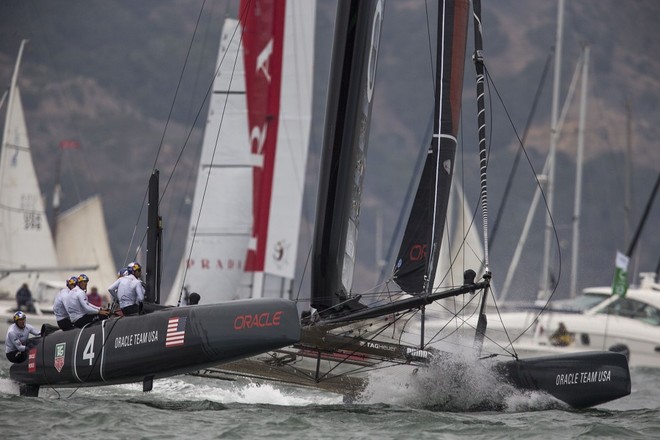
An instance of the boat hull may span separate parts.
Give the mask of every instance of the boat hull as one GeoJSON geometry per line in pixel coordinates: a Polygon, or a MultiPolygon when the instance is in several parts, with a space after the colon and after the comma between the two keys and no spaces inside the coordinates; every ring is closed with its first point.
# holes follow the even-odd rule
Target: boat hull
{"type": "Polygon", "coordinates": [[[519,389],[542,391],[546,392],[575,408],[585,408],[608,402],[629,395],[631,391],[631,383],[628,363],[624,354],[610,352],[585,352],[572,354],[548,356],[510,361],[499,365],[500,370],[506,379],[519,389]]]}
{"type": "Polygon", "coordinates": [[[204,306],[170,307],[145,315],[106,320],[98,324],[64,332],[59,330],[42,338],[37,345],[30,349],[28,362],[13,365],[10,370],[11,379],[24,385],[37,386],[45,385],[58,387],[77,386],[91,386],[146,381],[195,371],[201,368],[243,358],[292,344],[300,340],[300,325],[295,303],[289,300],[275,299],[262,299],[230,302],[204,306]]]}

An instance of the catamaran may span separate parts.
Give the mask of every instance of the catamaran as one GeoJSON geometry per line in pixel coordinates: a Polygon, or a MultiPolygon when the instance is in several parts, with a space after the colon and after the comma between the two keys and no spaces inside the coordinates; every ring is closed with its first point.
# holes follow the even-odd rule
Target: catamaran
{"type": "MultiPolygon", "coordinates": [[[[311,310],[303,316],[301,340],[289,347],[203,371],[202,375],[224,378],[237,374],[255,378],[316,387],[350,395],[359,394],[369,380],[368,372],[379,369],[404,366],[414,369],[438,363],[454,354],[456,348],[424,314],[439,301],[463,295],[481,299],[473,349],[473,361],[487,365],[499,374],[501,380],[518,388],[544,391],[575,407],[588,407],[627,395],[631,390],[626,356],[612,352],[582,353],[503,362],[479,358],[487,324],[485,312],[491,277],[488,267],[487,229],[484,227],[484,268],[467,269],[458,284],[448,288],[437,288],[435,281],[451,185],[460,114],[469,3],[465,1],[439,1],[435,83],[435,113],[433,134],[408,223],[393,272],[393,279],[402,290],[385,292],[379,302],[369,301],[351,290],[360,217],[362,185],[369,142],[369,127],[385,2],[375,1],[343,1],[338,4],[327,107],[312,259],[311,310]]],[[[487,226],[487,157],[485,145],[484,72],[479,1],[474,1],[479,136],[483,222],[487,226]]]]}
{"type": "MultiPolygon", "coordinates": [[[[384,0],[346,0],[338,3],[328,96],[312,260],[311,309],[299,320],[295,302],[281,299],[247,300],[196,306],[158,308],[144,316],[110,320],[69,334],[74,338],[60,341],[67,332],[56,332],[45,337],[28,363],[12,366],[10,377],[30,387],[55,383],[53,379],[62,378],[58,386],[96,385],[141,380],[145,390],[151,389],[153,379],[209,367],[215,362],[244,361],[221,366],[227,371],[286,382],[320,387],[330,383],[335,390],[359,394],[372,370],[398,366],[412,374],[417,368],[441,373],[443,361],[462,358],[436,333],[427,333],[425,309],[440,300],[467,294],[481,300],[475,338],[465,357],[492,370],[498,379],[516,389],[543,391],[576,408],[590,407],[630,394],[630,378],[626,356],[612,352],[571,353],[566,355],[501,361],[480,356],[487,323],[485,312],[491,277],[488,262],[487,230],[484,226],[484,272],[477,278],[476,270],[465,269],[460,285],[445,289],[433,289],[452,179],[460,116],[469,11],[468,0],[439,1],[436,49],[434,127],[418,189],[392,277],[401,290],[386,292],[380,301],[369,301],[352,291],[361,202],[384,7],[384,0]],[[181,352],[171,351],[174,336],[181,336],[185,337],[181,352]],[[52,366],[65,342],[65,359],[52,366]],[[131,364],[131,371],[120,367],[121,361],[131,364]],[[65,376],[55,371],[61,363],[65,376]]],[[[480,1],[474,0],[474,9],[480,165],[483,224],[487,225],[487,157],[485,137],[484,84],[485,80],[481,31],[480,1]]],[[[147,268],[151,268],[148,274],[149,302],[159,303],[159,214],[150,212],[147,268]]],[[[158,189],[150,188],[150,205],[157,206],[158,189]]],[[[199,292],[203,298],[214,292],[199,292]]]]}

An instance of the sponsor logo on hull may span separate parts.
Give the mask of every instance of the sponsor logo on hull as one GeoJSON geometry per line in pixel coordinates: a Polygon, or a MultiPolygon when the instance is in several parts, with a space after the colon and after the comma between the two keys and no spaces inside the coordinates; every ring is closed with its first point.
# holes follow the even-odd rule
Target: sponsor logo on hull
{"type": "Polygon", "coordinates": [[[28,372],[30,373],[34,373],[37,371],[36,370],[37,349],[33,348],[29,350],[28,355],[28,372]]]}
{"type": "Polygon", "coordinates": [[[234,329],[238,331],[247,329],[280,326],[282,311],[277,311],[275,312],[266,312],[244,315],[238,315],[234,320],[234,329]]]}
{"type": "Polygon", "coordinates": [[[54,365],[59,374],[61,372],[65,361],[66,343],[60,343],[55,346],[54,365]]]}

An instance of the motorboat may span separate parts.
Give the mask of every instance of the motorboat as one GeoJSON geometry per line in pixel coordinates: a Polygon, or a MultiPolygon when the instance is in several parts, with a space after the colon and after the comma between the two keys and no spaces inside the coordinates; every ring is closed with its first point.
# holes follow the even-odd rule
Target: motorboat
{"type": "Polygon", "coordinates": [[[541,314],[538,308],[500,313],[499,317],[491,316],[487,337],[490,349],[500,348],[515,352],[520,357],[544,354],[553,354],[577,351],[604,350],[621,352],[627,355],[630,367],[647,367],[660,368],[660,285],[655,279],[655,273],[642,273],[639,286],[630,287],[625,296],[612,295],[610,286],[585,288],[581,295],[571,300],[553,303],[541,314]],[[507,328],[507,334],[501,329],[507,328]]]}

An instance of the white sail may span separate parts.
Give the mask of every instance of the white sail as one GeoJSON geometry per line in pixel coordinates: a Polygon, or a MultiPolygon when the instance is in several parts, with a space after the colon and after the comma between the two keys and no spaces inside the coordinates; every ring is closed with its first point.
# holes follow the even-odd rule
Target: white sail
{"type": "Polygon", "coordinates": [[[204,302],[212,303],[225,299],[234,299],[242,278],[251,226],[252,186],[252,166],[246,112],[243,56],[240,41],[241,30],[238,20],[226,19],[224,24],[203,143],[184,256],[167,303],[177,304],[182,290],[204,292],[204,302]]]}
{"type": "MultiPolygon", "coordinates": [[[[315,2],[289,1],[286,5],[280,102],[272,183],[254,188],[254,169],[264,167],[264,156],[252,151],[252,142],[258,142],[267,135],[266,128],[249,126],[245,59],[242,38],[243,28],[237,19],[225,19],[207,123],[205,131],[185,253],[171,292],[166,304],[178,304],[180,300],[185,301],[185,293],[200,292],[203,304],[263,295],[264,273],[291,279],[295,270],[311,115],[315,2]],[[258,272],[245,272],[248,250],[255,250],[257,243],[252,235],[255,227],[254,197],[260,191],[269,191],[270,206],[265,241],[265,256],[258,272]]],[[[256,59],[264,62],[255,69],[266,71],[271,60],[256,59]]]]}
{"type": "Polygon", "coordinates": [[[265,266],[265,273],[293,280],[296,262],[303,198],[304,182],[310,131],[313,73],[315,9],[315,1],[288,1],[286,10],[282,76],[282,87],[280,104],[280,126],[278,131],[276,156],[265,266]]]}
{"type": "Polygon", "coordinates": [[[478,277],[483,274],[483,265],[484,251],[481,237],[479,233],[481,229],[480,218],[475,218],[474,213],[470,208],[458,179],[453,180],[448,203],[447,216],[443,241],[443,245],[440,250],[434,285],[434,290],[452,288],[463,284],[463,272],[468,269],[472,269],[477,273],[478,277]]]}
{"type": "Polygon", "coordinates": [[[70,267],[99,266],[93,270],[85,270],[90,279],[89,287],[97,286],[101,295],[106,294],[106,288],[116,280],[116,270],[114,261],[111,253],[103,211],[102,204],[100,196],[93,196],[79,203],[72,208],[59,215],[57,219],[56,236],[56,245],[57,257],[60,265],[70,267]]]}
{"type": "Polygon", "coordinates": [[[0,280],[0,292],[9,292],[12,296],[20,285],[31,277],[38,277],[38,272],[49,269],[53,271],[58,265],[50,228],[48,223],[32,157],[19,88],[17,82],[20,60],[25,42],[23,40],[11,82],[0,155],[0,272],[11,273],[0,280]],[[25,272],[12,272],[23,268],[25,272]]]}

